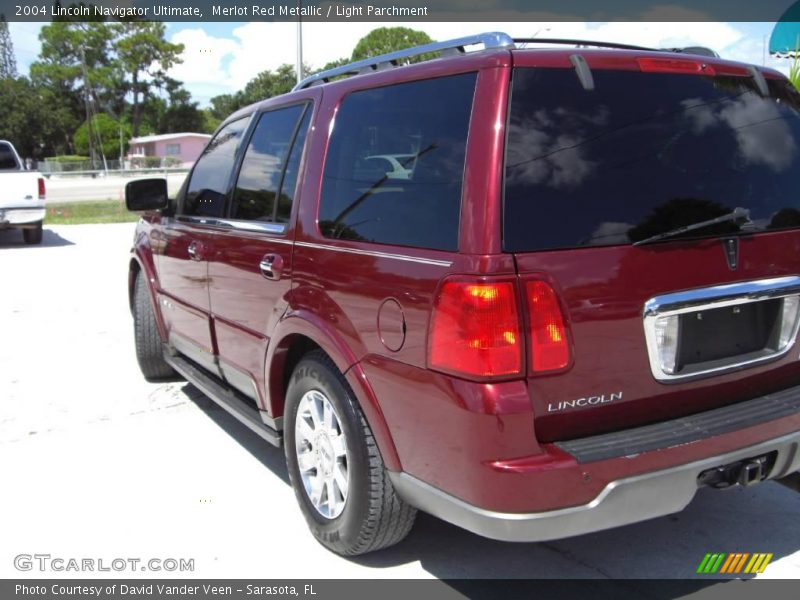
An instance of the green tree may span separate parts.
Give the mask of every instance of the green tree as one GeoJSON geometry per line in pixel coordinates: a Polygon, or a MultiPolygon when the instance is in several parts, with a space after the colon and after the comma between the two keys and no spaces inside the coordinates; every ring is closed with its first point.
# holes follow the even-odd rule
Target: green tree
{"type": "Polygon", "coordinates": [[[159,95],[151,94],[142,104],[141,111],[142,117],[139,134],[189,132],[204,132],[207,125],[204,114],[198,107],[198,103],[191,100],[191,94],[184,88],[182,83],[168,77],[164,86],[159,95]]]}
{"type": "Polygon", "coordinates": [[[17,78],[17,69],[13,46],[8,27],[8,23],[6,22],[5,15],[0,15],[0,78],[17,78]]]}
{"type": "Polygon", "coordinates": [[[221,123],[221,119],[216,117],[213,112],[210,108],[206,108],[201,111],[203,118],[203,127],[199,131],[203,133],[207,133],[209,134],[214,133],[221,123]]]}
{"type": "Polygon", "coordinates": [[[181,83],[171,79],[167,87],[168,99],[164,110],[160,116],[158,131],[162,133],[195,132],[202,132],[205,127],[205,119],[203,113],[198,108],[198,103],[191,100],[191,94],[183,87],[181,83]]]}
{"type": "MultiPolygon", "coordinates": [[[[313,74],[347,65],[353,62],[379,55],[389,53],[416,46],[429,43],[433,41],[426,33],[408,28],[399,27],[379,28],[372,31],[358,41],[351,56],[337,59],[329,62],[319,69],[315,70],[306,69],[306,72],[313,74]]],[[[436,56],[432,54],[425,54],[410,60],[410,62],[418,62],[436,56]]]]}
{"type": "MultiPolygon", "coordinates": [[[[405,27],[382,27],[374,30],[359,40],[355,47],[351,58],[355,61],[420,45],[429,43],[433,41],[426,33],[405,27]]],[[[424,59],[424,57],[416,57],[410,62],[417,62],[424,59]]]]}
{"type": "MultiPolygon", "coordinates": [[[[260,73],[248,82],[244,89],[233,94],[224,94],[211,98],[211,114],[218,119],[224,119],[240,108],[256,102],[289,92],[297,84],[294,65],[282,64],[274,71],[266,70],[260,73]]],[[[310,68],[304,64],[304,72],[310,72],[310,68]]]]}
{"type": "Polygon", "coordinates": [[[147,100],[152,92],[152,88],[160,88],[167,84],[168,80],[166,73],[168,69],[182,61],[180,55],[184,49],[183,45],[170,43],[164,39],[165,27],[164,22],[123,22],[112,26],[117,35],[113,45],[116,55],[115,65],[125,82],[125,90],[132,96],[131,121],[133,136],[138,135],[142,117],[141,112],[142,102],[147,100]]]}
{"type": "Polygon", "coordinates": [[[282,64],[274,72],[267,70],[260,73],[247,84],[244,90],[243,98],[244,104],[248,104],[289,92],[294,86],[297,80],[294,66],[289,64],[282,64]]]}
{"type": "MultiPolygon", "coordinates": [[[[128,141],[131,136],[131,131],[129,126],[116,120],[104,113],[100,113],[91,119],[91,124],[99,137],[104,155],[108,160],[118,159],[120,152],[120,130],[122,131],[123,153],[127,150],[128,141]]],[[[89,129],[88,122],[83,122],[74,134],[74,142],[76,152],[83,155],[89,155],[89,129]]]]}
{"type": "Polygon", "coordinates": [[[223,94],[210,98],[211,108],[210,110],[213,117],[219,120],[223,120],[236,110],[244,105],[243,96],[242,92],[238,92],[234,94],[223,94]]]}
{"type": "MultiPolygon", "coordinates": [[[[244,90],[231,94],[224,94],[211,98],[211,115],[217,119],[223,119],[243,106],[290,91],[296,82],[294,65],[283,64],[274,71],[265,71],[260,73],[247,84],[244,90]]],[[[345,65],[354,61],[407,48],[429,43],[433,41],[426,33],[408,28],[400,27],[375,29],[358,41],[350,58],[342,58],[329,62],[321,69],[313,70],[304,64],[304,73],[315,73],[345,65]]],[[[427,55],[410,59],[414,62],[427,59],[427,55]]]]}
{"type": "Polygon", "coordinates": [[[71,132],[76,124],[70,112],[50,90],[33,85],[26,77],[0,79],[0,123],[2,123],[2,137],[12,142],[21,156],[37,158],[70,151],[71,145],[71,132]],[[65,135],[64,131],[69,131],[70,135],[65,135]]]}
{"type": "Polygon", "coordinates": [[[124,103],[124,93],[120,93],[120,82],[112,51],[114,32],[110,26],[101,22],[73,22],[57,21],[43,27],[39,35],[41,46],[39,59],[31,65],[31,78],[35,84],[46,87],[73,105],[78,119],[84,111],[84,103],[87,99],[102,111],[119,113],[124,103]]]}

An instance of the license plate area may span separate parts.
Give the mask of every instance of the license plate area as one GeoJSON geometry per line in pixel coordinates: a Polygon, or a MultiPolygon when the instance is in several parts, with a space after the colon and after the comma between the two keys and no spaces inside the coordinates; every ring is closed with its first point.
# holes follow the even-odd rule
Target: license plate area
{"type": "Polygon", "coordinates": [[[654,297],[645,304],[644,327],[651,369],[655,378],[663,382],[679,381],[743,368],[780,358],[794,345],[800,323],[800,277],[786,277],[712,287],[654,297]]]}
{"type": "Polygon", "coordinates": [[[755,358],[775,352],[778,348],[783,299],[772,299],[763,301],[686,313],[678,315],[679,328],[676,362],[676,372],[685,372],[689,370],[703,370],[720,366],[727,360],[755,358]]]}

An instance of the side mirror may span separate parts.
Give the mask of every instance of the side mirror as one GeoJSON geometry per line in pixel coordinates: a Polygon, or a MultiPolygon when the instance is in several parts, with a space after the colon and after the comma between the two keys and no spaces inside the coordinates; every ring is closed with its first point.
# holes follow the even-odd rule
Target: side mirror
{"type": "Polygon", "coordinates": [[[145,211],[158,210],[167,208],[169,201],[168,197],[167,182],[165,178],[151,178],[149,179],[142,179],[128,182],[125,187],[126,208],[130,211],[145,211]]]}

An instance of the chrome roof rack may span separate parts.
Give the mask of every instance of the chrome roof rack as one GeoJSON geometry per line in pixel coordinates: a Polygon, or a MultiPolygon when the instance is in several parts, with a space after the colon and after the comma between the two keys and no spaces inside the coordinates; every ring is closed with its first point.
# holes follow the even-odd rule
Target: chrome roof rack
{"type": "Polygon", "coordinates": [[[314,74],[304,79],[294,86],[293,91],[303,89],[320,82],[324,83],[335,77],[352,75],[394,67],[411,58],[429,53],[440,52],[444,54],[449,53],[464,53],[466,46],[483,44],[484,49],[513,48],[515,44],[513,39],[505,33],[497,32],[490,32],[439,42],[435,42],[361,60],[314,74]]]}
{"type": "Polygon", "coordinates": [[[577,47],[592,47],[659,52],[679,52],[709,56],[719,56],[712,50],[701,47],[679,48],[650,48],[626,44],[575,39],[547,38],[512,38],[503,32],[488,32],[440,42],[435,42],[361,60],[316,73],[305,78],[293,87],[293,91],[304,89],[316,84],[325,83],[336,77],[354,75],[391,68],[405,64],[411,58],[431,53],[452,54],[464,54],[466,46],[483,45],[484,49],[507,49],[516,48],[518,44],[538,44],[569,45],[577,47]]]}

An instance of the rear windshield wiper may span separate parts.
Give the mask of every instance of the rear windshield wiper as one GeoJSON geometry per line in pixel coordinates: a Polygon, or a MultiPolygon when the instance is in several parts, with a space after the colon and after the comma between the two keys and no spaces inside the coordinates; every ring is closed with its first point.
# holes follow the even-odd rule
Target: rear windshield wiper
{"type": "Polygon", "coordinates": [[[679,235],[687,232],[726,222],[732,222],[738,225],[745,225],[753,223],[750,217],[750,212],[748,208],[736,207],[730,212],[718,217],[674,229],[634,242],[633,246],[643,245],[679,235]]]}

